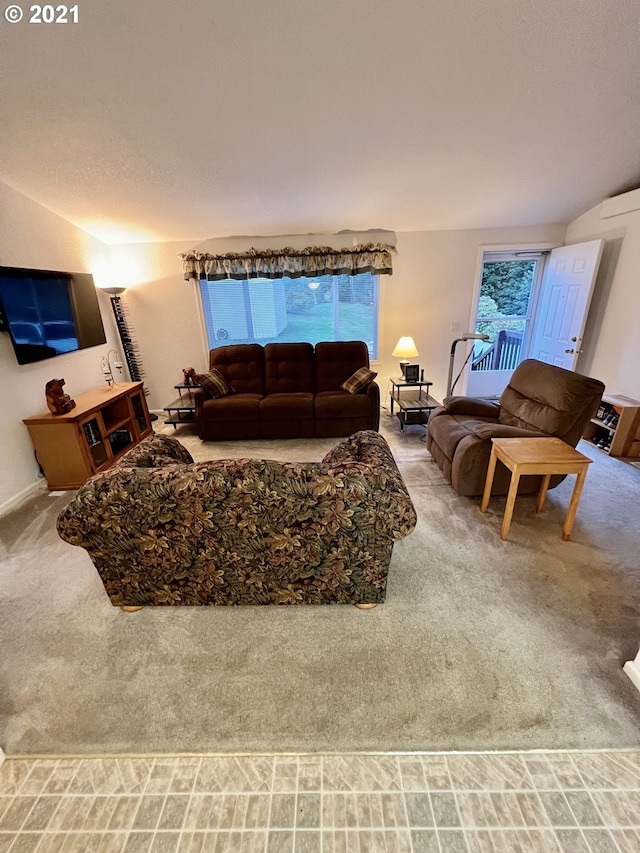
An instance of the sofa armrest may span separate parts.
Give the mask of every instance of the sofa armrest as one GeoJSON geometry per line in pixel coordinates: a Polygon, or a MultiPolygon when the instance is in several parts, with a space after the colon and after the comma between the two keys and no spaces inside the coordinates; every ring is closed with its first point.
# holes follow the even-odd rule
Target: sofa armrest
{"type": "Polygon", "coordinates": [[[364,391],[367,395],[369,400],[371,416],[368,426],[369,429],[377,431],[379,429],[380,419],[380,389],[377,383],[373,380],[365,387],[364,391]]]}
{"type": "Polygon", "coordinates": [[[360,471],[375,496],[376,506],[376,532],[396,542],[408,535],[413,529],[418,520],[415,509],[394,458],[386,441],[380,434],[372,430],[365,430],[354,434],[331,450],[323,459],[323,464],[329,465],[333,471],[342,471],[355,470],[360,471]]]}
{"type": "Polygon", "coordinates": [[[193,458],[186,448],[176,439],[170,436],[152,434],[124,454],[112,467],[117,468],[123,467],[150,468],[179,463],[186,464],[193,462],[193,458]]]}
{"type": "Polygon", "coordinates": [[[210,399],[210,395],[201,388],[195,388],[191,391],[193,402],[194,400],[196,419],[200,413],[201,414],[204,403],[209,399],[210,399]]]}
{"type": "Polygon", "coordinates": [[[547,437],[548,434],[534,430],[528,430],[523,428],[501,424],[478,424],[471,429],[473,433],[478,439],[485,440],[495,438],[539,437],[547,437]]]}
{"type": "Polygon", "coordinates": [[[462,415],[480,417],[498,418],[500,407],[498,403],[475,397],[455,396],[449,396],[444,399],[443,404],[449,414],[454,415],[462,415]]]}

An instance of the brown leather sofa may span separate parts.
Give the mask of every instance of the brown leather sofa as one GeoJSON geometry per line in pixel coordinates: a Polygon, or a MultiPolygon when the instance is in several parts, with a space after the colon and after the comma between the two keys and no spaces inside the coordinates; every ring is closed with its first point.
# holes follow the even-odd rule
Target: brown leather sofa
{"type": "Polygon", "coordinates": [[[204,440],[232,440],[265,438],[334,437],[348,436],[362,430],[378,430],[380,413],[380,391],[376,382],[372,381],[360,392],[351,394],[340,387],[358,368],[369,367],[368,347],[361,341],[337,342],[301,343],[242,344],[218,347],[210,351],[210,369],[217,369],[234,389],[234,393],[212,400],[202,390],[195,394],[195,421],[199,437],[204,440]]]}
{"type": "MultiPolygon", "coordinates": [[[[432,412],[428,421],[427,448],[447,479],[459,494],[467,496],[482,496],[491,449],[491,439],[495,437],[556,436],[574,448],[582,436],[585,426],[596,412],[605,386],[598,380],[529,358],[517,367],[499,401],[494,402],[481,398],[454,396],[445,398],[443,405],[432,412]]],[[[491,494],[500,495],[508,493],[510,472],[498,462],[491,494]]],[[[519,493],[537,492],[541,479],[537,476],[521,477],[519,493]]],[[[558,485],[565,476],[552,476],[549,488],[558,485]]]]}

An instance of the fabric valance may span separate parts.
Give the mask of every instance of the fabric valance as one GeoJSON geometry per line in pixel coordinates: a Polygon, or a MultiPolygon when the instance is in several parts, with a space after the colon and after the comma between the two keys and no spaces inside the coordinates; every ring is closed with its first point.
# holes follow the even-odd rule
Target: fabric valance
{"type": "Polygon", "coordinates": [[[392,275],[391,255],[396,253],[396,249],[390,245],[379,243],[370,243],[337,250],[329,247],[309,247],[302,249],[285,248],[277,250],[260,250],[252,249],[240,253],[206,254],[193,251],[182,254],[185,280],[193,279],[215,281],[227,279],[242,279],[265,278],[269,279],[311,277],[330,275],[356,275],[362,273],[370,273],[378,275],[392,275]]]}

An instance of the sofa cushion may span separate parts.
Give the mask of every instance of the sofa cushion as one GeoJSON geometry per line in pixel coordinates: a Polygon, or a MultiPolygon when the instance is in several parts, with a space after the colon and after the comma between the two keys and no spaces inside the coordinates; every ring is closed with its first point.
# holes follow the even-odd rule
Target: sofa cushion
{"type": "Polygon", "coordinates": [[[258,344],[239,344],[220,347],[210,350],[210,369],[217,368],[239,394],[258,394],[263,396],[265,392],[264,381],[264,348],[258,344]]]}
{"type": "Polygon", "coordinates": [[[259,407],[263,396],[256,394],[243,394],[239,393],[222,398],[205,400],[202,405],[201,416],[205,421],[227,422],[232,421],[236,422],[259,421],[259,407]]]}
{"type": "Polygon", "coordinates": [[[326,391],[316,394],[315,401],[315,417],[319,419],[370,417],[371,406],[368,396],[364,394],[351,394],[343,390],[326,391]]]}
{"type": "Polygon", "coordinates": [[[355,371],[341,386],[341,388],[351,394],[355,394],[364,389],[366,385],[367,385],[376,378],[377,374],[366,367],[362,367],[355,371]]]}
{"type": "Polygon", "coordinates": [[[265,369],[265,391],[267,395],[293,393],[305,393],[312,394],[314,390],[314,355],[313,346],[309,343],[271,343],[266,345],[264,349],[265,369]]]}
{"type": "Polygon", "coordinates": [[[366,343],[359,341],[348,341],[346,342],[320,342],[315,345],[316,365],[316,392],[338,391],[343,383],[357,370],[362,367],[369,367],[369,355],[366,343]]]}
{"type": "Polygon", "coordinates": [[[282,420],[296,419],[294,420],[314,419],[314,395],[310,393],[272,393],[261,400],[259,409],[261,421],[282,420]]]}
{"type": "Polygon", "coordinates": [[[196,383],[207,392],[209,396],[215,399],[226,396],[230,394],[235,393],[235,389],[228,383],[220,371],[214,368],[207,373],[201,374],[195,374],[193,378],[196,383]]]}

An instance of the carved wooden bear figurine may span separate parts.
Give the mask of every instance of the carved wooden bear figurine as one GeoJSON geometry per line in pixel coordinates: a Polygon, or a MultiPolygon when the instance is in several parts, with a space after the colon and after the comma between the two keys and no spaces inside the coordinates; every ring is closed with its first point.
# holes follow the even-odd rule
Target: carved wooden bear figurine
{"type": "Polygon", "coordinates": [[[50,412],[54,414],[65,414],[72,410],[76,405],[75,401],[67,394],[62,390],[65,383],[65,379],[52,379],[46,383],[45,389],[47,405],[50,412]]]}

